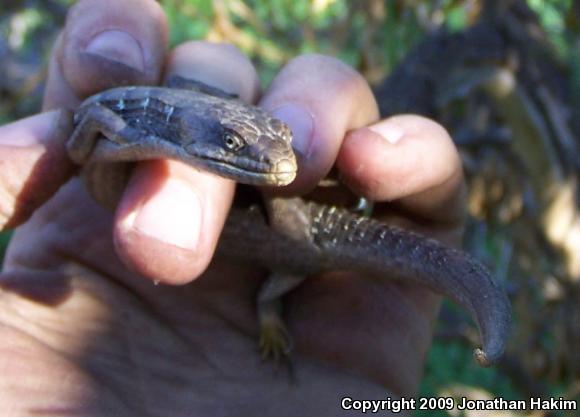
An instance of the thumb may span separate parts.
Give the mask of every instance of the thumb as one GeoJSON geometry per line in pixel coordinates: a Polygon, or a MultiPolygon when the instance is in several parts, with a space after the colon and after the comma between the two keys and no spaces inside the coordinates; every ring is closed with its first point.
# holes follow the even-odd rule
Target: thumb
{"type": "Polygon", "coordinates": [[[67,157],[65,143],[72,129],[72,118],[70,112],[59,110],[44,113],[23,119],[0,127],[0,230],[17,226],[27,220],[37,208],[50,198],[67,179],[72,175],[74,167],[67,157]]]}

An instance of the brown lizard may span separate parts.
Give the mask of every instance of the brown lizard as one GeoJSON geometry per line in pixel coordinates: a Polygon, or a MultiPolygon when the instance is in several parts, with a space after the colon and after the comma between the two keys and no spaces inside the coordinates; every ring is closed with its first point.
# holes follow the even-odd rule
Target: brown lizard
{"type": "MultiPolygon", "coordinates": [[[[289,355],[291,339],[281,318],[281,298],[301,283],[306,276],[332,270],[351,270],[384,279],[386,276],[424,286],[455,301],[471,313],[479,327],[482,347],[474,350],[475,358],[482,367],[492,365],[503,353],[510,326],[510,306],[506,294],[483,265],[464,252],[450,248],[437,241],[409,231],[389,226],[346,210],[304,201],[300,198],[265,198],[266,216],[256,209],[232,209],[219,242],[216,254],[237,262],[246,262],[269,269],[270,275],[258,294],[257,307],[260,326],[260,348],[264,356],[289,355]]],[[[109,207],[115,206],[127,182],[130,162],[162,158],[177,159],[193,166],[246,184],[283,186],[291,182],[296,174],[297,164],[291,145],[291,133],[288,127],[259,108],[242,102],[222,91],[200,83],[176,77],[165,87],[120,87],[97,94],[84,101],[75,114],[75,129],[67,144],[69,157],[82,167],[89,193],[100,203],[109,207]]]]}

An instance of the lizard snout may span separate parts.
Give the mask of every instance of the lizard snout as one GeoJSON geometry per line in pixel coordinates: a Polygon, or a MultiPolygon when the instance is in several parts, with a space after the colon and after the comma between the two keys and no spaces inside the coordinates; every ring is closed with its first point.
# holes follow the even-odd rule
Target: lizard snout
{"type": "Polygon", "coordinates": [[[286,159],[282,159],[275,164],[273,175],[275,176],[277,184],[275,185],[281,186],[290,184],[294,180],[296,176],[297,166],[295,160],[286,159]]]}

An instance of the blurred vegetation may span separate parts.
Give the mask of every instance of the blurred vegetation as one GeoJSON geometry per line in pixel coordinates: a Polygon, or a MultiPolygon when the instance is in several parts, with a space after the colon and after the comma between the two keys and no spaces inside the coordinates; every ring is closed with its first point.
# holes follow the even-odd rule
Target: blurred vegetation
{"type": "MultiPolygon", "coordinates": [[[[578,252],[578,175],[580,161],[580,4],[571,0],[484,1],[468,0],[367,0],[356,2],[344,0],[161,0],[170,20],[172,47],[185,40],[202,38],[234,43],[252,58],[266,86],[282,65],[298,53],[317,52],[338,57],[363,73],[377,88],[377,97],[385,113],[408,110],[424,113],[441,121],[452,133],[460,148],[471,189],[469,203],[471,218],[466,237],[466,247],[490,264],[508,287],[514,305],[516,325],[514,339],[503,363],[492,369],[478,369],[470,359],[475,330],[453,306],[444,305],[434,347],[430,353],[421,394],[517,399],[540,395],[579,399],[580,389],[580,279],[576,267],[578,252]],[[513,94],[499,95],[497,89],[506,78],[517,83],[513,94]],[[473,39],[485,39],[483,47],[460,48],[473,39]],[[397,85],[408,85],[416,86],[395,93],[397,85]],[[422,88],[431,88],[428,98],[422,88]],[[429,78],[420,71],[436,74],[429,78]]],[[[49,50],[72,1],[62,0],[13,1],[0,12],[0,122],[6,122],[38,111],[49,50]]],[[[6,246],[7,234],[0,237],[0,247],[6,246]]],[[[450,415],[441,411],[416,415],[450,415]]],[[[534,416],[559,415],[555,413],[539,413],[534,416]]],[[[506,412],[502,416],[526,415],[506,412]]]]}

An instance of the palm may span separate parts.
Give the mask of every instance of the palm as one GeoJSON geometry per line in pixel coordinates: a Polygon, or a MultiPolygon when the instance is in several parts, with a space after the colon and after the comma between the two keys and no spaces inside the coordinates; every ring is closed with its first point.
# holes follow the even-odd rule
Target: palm
{"type": "Polygon", "coordinates": [[[263,275],[260,271],[214,262],[203,277],[186,286],[159,286],[127,270],[115,254],[111,237],[112,216],[89,200],[78,180],[74,180],[17,232],[6,262],[8,270],[21,266],[25,258],[27,270],[49,261],[54,271],[61,271],[39,285],[36,279],[13,279],[12,290],[34,302],[33,314],[28,317],[35,327],[30,334],[37,343],[19,362],[28,369],[45,368],[38,381],[43,390],[58,390],[58,398],[70,398],[76,410],[79,395],[86,398],[76,415],[84,415],[93,410],[107,415],[144,409],[150,411],[159,406],[159,415],[202,412],[222,407],[226,416],[242,403],[248,403],[247,416],[285,404],[289,415],[295,415],[300,398],[315,396],[310,406],[323,410],[340,404],[338,393],[375,392],[377,396],[384,395],[379,382],[401,393],[410,388],[403,375],[420,374],[420,365],[402,362],[409,345],[416,345],[416,338],[429,338],[429,322],[423,322],[418,326],[411,302],[400,294],[417,294],[418,290],[380,283],[350,274],[338,273],[312,278],[289,298],[287,312],[297,344],[292,357],[292,370],[259,357],[256,339],[255,296],[263,275]],[[53,380],[66,377],[68,383],[55,386],[53,380]]]}

